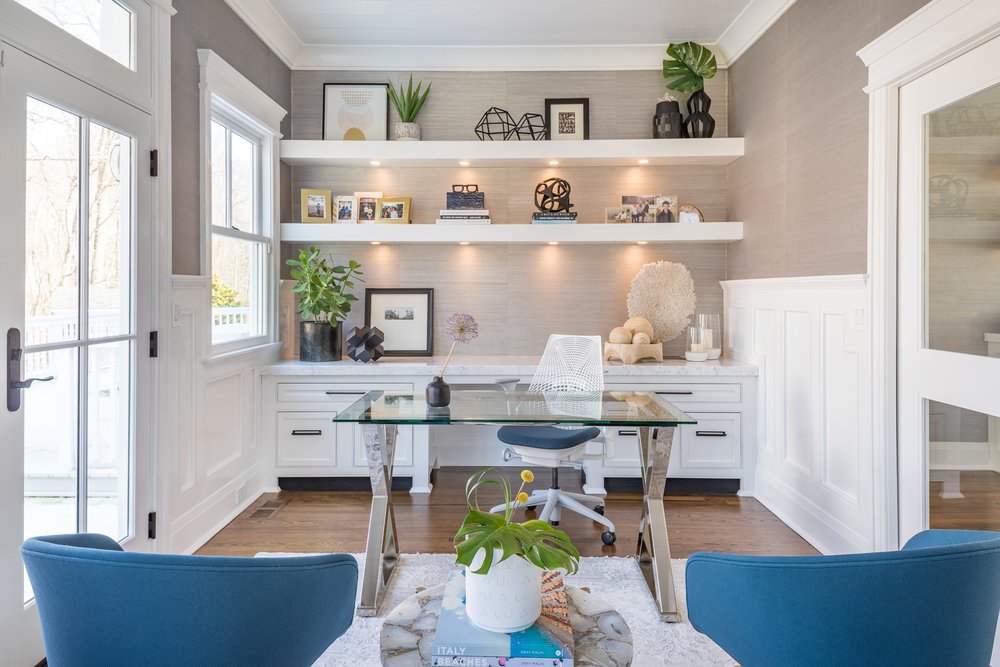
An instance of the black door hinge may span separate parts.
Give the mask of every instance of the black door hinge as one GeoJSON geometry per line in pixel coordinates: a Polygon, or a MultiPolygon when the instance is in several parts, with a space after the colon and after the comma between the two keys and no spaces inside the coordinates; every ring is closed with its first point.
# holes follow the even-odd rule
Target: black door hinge
{"type": "Polygon", "coordinates": [[[158,150],[154,149],[150,151],[150,177],[158,177],[158,150]]]}
{"type": "Polygon", "coordinates": [[[148,539],[156,539],[156,512],[148,512],[147,535],[148,539]]]}
{"type": "Polygon", "coordinates": [[[154,358],[158,358],[158,331],[151,331],[149,337],[149,357],[154,358]]]}

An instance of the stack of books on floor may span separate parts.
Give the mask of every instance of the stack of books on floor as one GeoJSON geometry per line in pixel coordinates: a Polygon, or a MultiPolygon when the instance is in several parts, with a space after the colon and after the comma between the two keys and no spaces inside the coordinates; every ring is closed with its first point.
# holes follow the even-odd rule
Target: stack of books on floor
{"type": "Polygon", "coordinates": [[[565,212],[535,212],[532,216],[532,224],[576,224],[577,218],[577,212],[563,211],[565,212]]]}
{"type": "Polygon", "coordinates": [[[484,209],[448,209],[444,210],[440,210],[439,218],[436,220],[436,224],[447,225],[490,225],[491,221],[488,210],[484,209]]]}
{"type": "Polygon", "coordinates": [[[474,625],[465,612],[465,570],[455,570],[450,573],[443,595],[439,620],[433,644],[431,663],[432,667],[552,667],[574,667],[573,651],[574,641],[562,575],[556,572],[546,571],[543,576],[542,589],[542,612],[535,624],[525,630],[513,633],[497,633],[484,630],[474,625]]]}

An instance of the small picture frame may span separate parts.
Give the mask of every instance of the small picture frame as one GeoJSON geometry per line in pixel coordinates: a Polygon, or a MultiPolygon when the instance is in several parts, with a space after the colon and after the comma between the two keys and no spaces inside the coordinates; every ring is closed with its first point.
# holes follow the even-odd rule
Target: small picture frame
{"type": "Polygon", "coordinates": [[[433,356],[433,288],[365,288],[365,327],[378,327],[384,334],[383,348],[387,357],[398,356],[433,356]]]}
{"type": "Polygon", "coordinates": [[[677,196],[673,195],[666,196],[660,195],[655,199],[654,222],[659,223],[674,223],[679,221],[679,215],[678,200],[677,196]]]}
{"type": "Polygon", "coordinates": [[[546,139],[555,140],[584,140],[589,139],[589,98],[546,98],[545,106],[546,139]]]}
{"type": "Polygon", "coordinates": [[[616,207],[609,207],[605,208],[605,224],[614,224],[631,223],[630,206],[618,206],[616,207]]]}
{"type": "Polygon", "coordinates": [[[656,221],[656,215],[658,207],[658,200],[662,199],[662,195],[622,195],[621,200],[622,208],[627,210],[628,216],[627,222],[634,223],[651,223],[656,221]]]}
{"type": "Polygon", "coordinates": [[[698,208],[691,204],[684,204],[679,207],[678,216],[678,222],[685,224],[695,224],[704,222],[704,217],[702,213],[698,208]]]}
{"type": "Polygon", "coordinates": [[[332,219],[331,204],[331,191],[327,190],[301,189],[301,222],[306,223],[330,223],[332,219]]]}
{"type": "Polygon", "coordinates": [[[323,85],[323,102],[322,135],[324,140],[357,141],[384,141],[388,139],[389,115],[388,83],[355,84],[339,83],[328,83],[323,85]]]}
{"type": "Polygon", "coordinates": [[[387,224],[409,224],[410,220],[410,214],[411,198],[407,197],[391,197],[378,199],[376,204],[377,216],[376,223],[387,224]]]}
{"type": "Polygon", "coordinates": [[[335,208],[335,221],[340,224],[353,224],[357,223],[357,219],[356,198],[351,195],[340,195],[335,198],[336,207],[335,208]]]}
{"type": "Polygon", "coordinates": [[[355,206],[355,213],[358,223],[365,224],[371,224],[376,222],[378,210],[377,204],[379,199],[383,197],[383,192],[354,192],[355,206]]]}

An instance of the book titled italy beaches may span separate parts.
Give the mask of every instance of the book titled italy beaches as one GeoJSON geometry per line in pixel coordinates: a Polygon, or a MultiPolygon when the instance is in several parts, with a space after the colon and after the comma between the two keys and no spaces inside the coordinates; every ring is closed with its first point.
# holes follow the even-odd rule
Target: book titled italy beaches
{"type": "Polygon", "coordinates": [[[513,633],[498,633],[486,631],[474,625],[465,612],[465,570],[455,570],[450,573],[443,595],[439,620],[433,645],[431,663],[432,667],[573,667],[573,635],[569,620],[567,600],[562,575],[556,572],[546,571],[543,576],[542,589],[542,613],[534,625],[522,631],[513,633]]]}

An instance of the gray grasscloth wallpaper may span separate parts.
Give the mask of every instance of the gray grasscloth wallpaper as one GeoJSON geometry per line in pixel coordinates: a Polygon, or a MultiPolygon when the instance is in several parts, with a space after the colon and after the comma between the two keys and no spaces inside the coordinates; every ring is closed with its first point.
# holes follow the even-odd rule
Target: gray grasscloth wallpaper
{"type": "MultiPolygon", "coordinates": [[[[211,48],[291,114],[291,72],[254,32],[238,17],[224,0],[174,0],[173,5],[176,12],[172,19],[171,34],[172,64],[172,146],[173,274],[196,275],[200,272],[199,89],[200,73],[196,50],[200,48],[211,48]]],[[[282,123],[282,132],[287,137],[291,130],[290,114],[282,123]]],[[[285,167],[282,171],[283,180],[290,176],[285,167]]],[[[287,210],[288,203],[283,200],[283,210],[287,210]]]]}
{"type": "MultiPolygon", "coordinates": [[[[542,247],[510,245],[467,246],[324,246],[337,260],[358,259],[365,267],[368,287],[431,287],[435,289],[437,326],[434,346],[439,354],[448,351],[442,328],[446,315],[459,310],[473,313],[480,322],[481,338],[464,351],[473,354],[539,354],[551,332],[605,335],[627,317],[625,299],[632,278],[644,263],[663,259],[685,263],[695,278],[699,309],[721,313],[722,297],[719,281],[725,279],[726,246],[698,244],[681,246],[631,245],[542,247]]],[[[455,168],[405,169],[292,167],[290,183],[291,220],[298,220],[300,188],[331,189],[336,195],[371,189],[413,199],[412,218],[415,224],[430,224],[445,204],[445,193],[452,183],[478,183],[485,194],[494,224],[527,223],[533,208],[534,185],[551,175],[566,178],[572,185],[572,199],[581,223],[603,223],[603,208],[619,203],[622,194],[677,194],[682,201],[697,204],[708,220],[728,220],[727,176],[725,167],[543,168],[455,168]]],[[[658,71],[637,72],[414,72],[414,79],[434,82],[431,94],[418,119],[425,140],[475,139],[474,127],[485,110],[494,105],[508,109],[516,118],[525,112],[544,113],[544,98],[583,97],[590,98],[590,138],[650,138],[651,114],[656,100],[665,87],[658,71]]],[[[292,137],[300,140],[321,138],[322,86],[324,82],[370,82],[406,80],[410,73],[297,71],[292,73],[292,137]]],[[[719,136],[726,136],[726,71],[708,83],[719,136]]],[[[684,342],[680,338],[665,347],[666,354],[681,354],[684,342]]],[[[364,321],[361,305],[348,321],[348,329],[364,321]]],[[[302,245],[285,243],[282,251],[286,258],[302,245]]]]}
{"type": "Polygon", "coordinates": [[[855,52],[926,4],[926,0],[798,0],[729,70],[729,133],[746,138],[746,155],[729,166],[729,204],[734,219],[744,220],[744,240],[729,246],[728,279],[864,273],[867,269],[868,97],[863,91],[868,73],[855,52]]]}

